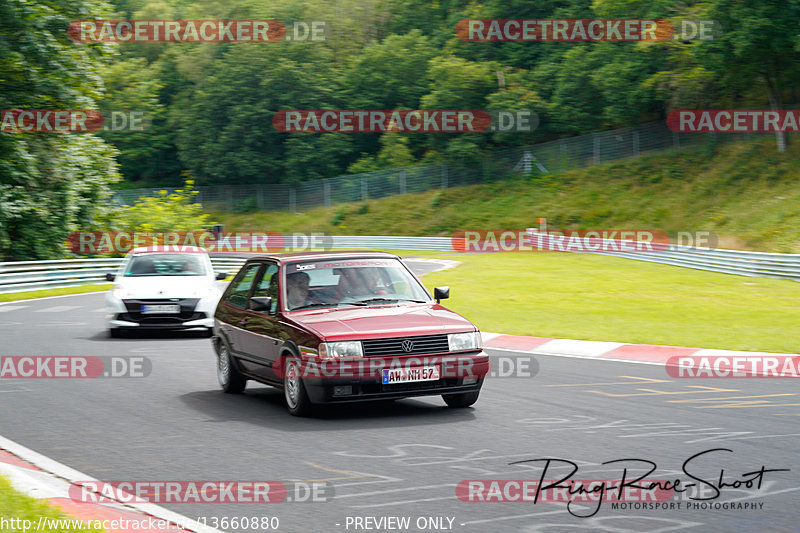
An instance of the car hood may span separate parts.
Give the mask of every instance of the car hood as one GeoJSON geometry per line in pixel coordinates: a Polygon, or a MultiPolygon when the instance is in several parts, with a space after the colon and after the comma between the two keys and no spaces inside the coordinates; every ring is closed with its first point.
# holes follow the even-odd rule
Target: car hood
{"type": "Polygon", "coordinates": [[[213,279],[208,276],[144,276],[140,277],[125,277],[119,280],[115,285],[124,289],[128,294],[130,299],[153,298],[195,298],[209,295],[206,287],[213,287],[217,296],[219,291],[213,279]]]}
{"type": "Polygon", "coordinates": [[[406,304],[389,306],[351,307],[298,312],[291,315],[290,319],[328,341],[389,337],[405,335],[423,335],[473,331],[477,329],[470,321],[438,304],[406,304]]]}

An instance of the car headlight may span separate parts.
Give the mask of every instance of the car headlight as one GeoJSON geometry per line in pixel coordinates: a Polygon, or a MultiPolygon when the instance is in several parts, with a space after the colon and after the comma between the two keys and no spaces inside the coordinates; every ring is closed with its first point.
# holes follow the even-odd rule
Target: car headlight
{"type": "Polygon", "coordinates": [[[319,357],[327,359],[333,358],[356,357],[363,357],[363,351],[361,341],[343,341],[341,342],[324,342],[319,344],[319,357]]]}
{"type": "Polygon", "coordinates": [[[112,289],[112,294],[114,298],[121,300],[129,298],[130,296],[129,292],[121,286],[117,286],[112,289]]]}
{"type": "Polygon", "coordinates": [[[477,332],[462,333],[448,334],[449,351],[460,351],[481,349],[482,344],[480,332],[476,331],[477,332]]]}

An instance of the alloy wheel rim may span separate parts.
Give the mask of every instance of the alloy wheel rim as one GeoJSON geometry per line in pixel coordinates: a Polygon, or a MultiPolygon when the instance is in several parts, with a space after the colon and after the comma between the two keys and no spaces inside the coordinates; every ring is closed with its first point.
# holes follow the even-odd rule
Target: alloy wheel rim
{"type": "Polygon", "coordinates": [[[218,380],[221,386],[225,386],[228,382],[229,378],[230,366],[227,349],[226,347],[222,346],[220,349],[218,357],[218,380]]]}
{"type": "Polygon", "coordinates": [[[290,362],[287,366],[286,375],[285,394],[288,405],[292,408],[296,407],[299,391],[299,383],[297,375],[296,366],[295,362],[290,362]]]}

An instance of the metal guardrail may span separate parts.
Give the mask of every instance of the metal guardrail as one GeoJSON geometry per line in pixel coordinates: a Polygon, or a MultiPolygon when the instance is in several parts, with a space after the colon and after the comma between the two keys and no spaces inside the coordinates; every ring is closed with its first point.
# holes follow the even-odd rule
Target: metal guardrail
{"type": "MultiPolygon", "coordinates": [[[[122,258],[106,258],[102,259],[93,259],[9,262],[0,263],[0,293],[7,293],[52,288],[57,288],[88,284],[99,284],[108,283],[105,279],[106,273],[115,273],[122,262],[122,258]]],[[[212,257],[212,265],[215,270],[236,273],[247,257],[212,257]]]]}
{"type": "MultiPolygon", "coordinates": [[[[581,252],[613,256],[722,273],[755,277],[767,277],[800,281],[800,254],[767,253],[690,247],[670,245],[667,250],[648,252],[581,252]]],[[[29,261],[0,263],[0,293],[70,286],[105,282],[105,274],[116,272],[121,262],[122,258],[102,259],[77,259],[42,261],[29,261]]],[[[358,236],[333,236],[332,247],[338,249],[387,249],[433,251],[453,251],[452,240],[446,237],[358,236]]],[[[232,273],[238,270],[250,253],[232,253],[231,254],[212,256],[212,264],[215,270],[232,273]]]]}

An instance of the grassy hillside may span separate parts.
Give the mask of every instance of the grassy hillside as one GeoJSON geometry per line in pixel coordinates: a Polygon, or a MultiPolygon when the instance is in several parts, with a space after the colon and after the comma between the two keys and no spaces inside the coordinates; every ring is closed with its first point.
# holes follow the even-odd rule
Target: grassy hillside
{"type": "Polygon", "coordinates": [[[318,231],[343,235],[432,235],[447,236],[460,229],[519,229],[535,225],[536,217],[547,217],[550,229],[658,229],[668,231],[712,230],[720,236],[719,247],[800,253],[800,142],[793,138],[786,154],[776,153],[774,139],[737,143],[715,148],[686,149],[605,164],[561,174],[520,178],[480,185],[447,189],[308,210],[301,213],[263,212],[240,214],[211,212],[214,219],[225,224],[227,230],[318,231]]]}

